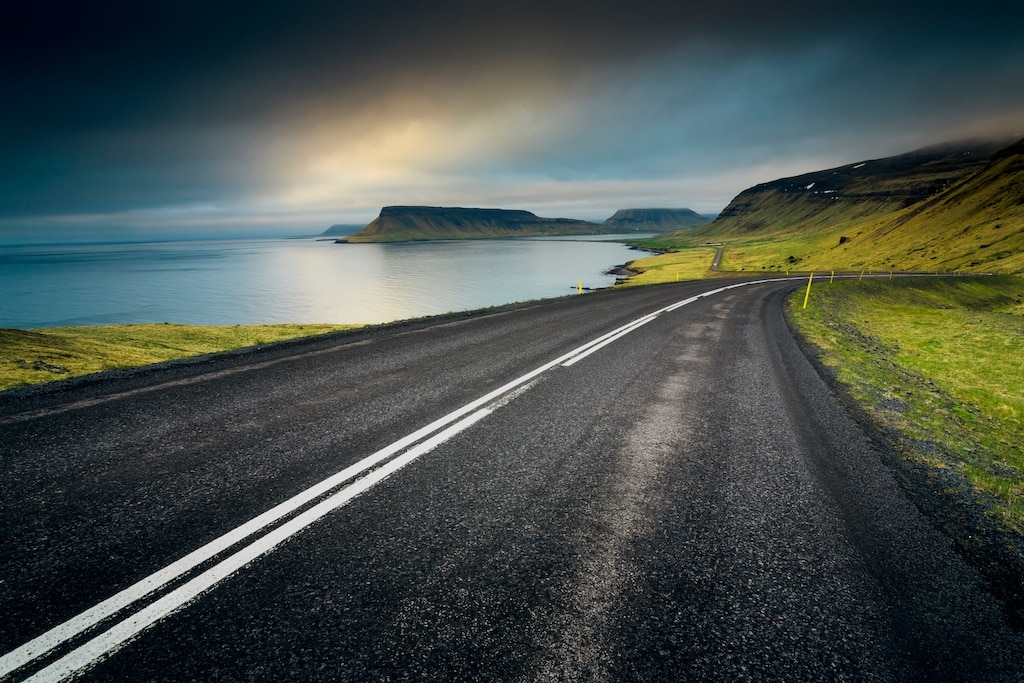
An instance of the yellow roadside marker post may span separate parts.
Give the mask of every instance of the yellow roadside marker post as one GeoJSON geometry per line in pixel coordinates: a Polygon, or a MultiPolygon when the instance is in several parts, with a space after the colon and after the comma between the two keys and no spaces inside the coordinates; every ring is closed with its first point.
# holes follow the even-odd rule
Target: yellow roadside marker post
{"type": "Polygon", "coordinates": [[[581,278],[578,282],[578,293],[581,294],[582,294],[583,291],[582,282],[581,278]]]}
{"type": "Polygon", "coordinates": [[[862,280],[863,279],[864,271],[863,269],[862,269],[859,276],[858,281],[862,280]]]}
{"type": "Polygon", "coordinates": [[[833,270],[832,269],[830,277],[829,284],[831,284],[833,283],[835,271],[833,270]]]}
{"type": "Polygon", "coordinates": [[[811,286],[813,279],[814,273],[811,271],[808,281],[805,297],[803,304],[803,308],[806,309],[809,299],[809,295],[811,290],[811,286]]]}

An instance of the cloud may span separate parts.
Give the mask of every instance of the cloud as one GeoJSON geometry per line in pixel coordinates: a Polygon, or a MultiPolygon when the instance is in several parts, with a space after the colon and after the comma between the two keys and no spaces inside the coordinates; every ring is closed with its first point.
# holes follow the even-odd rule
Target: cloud
{"type": "Polygon", "coordinates": [[[772,179],[753,173],[801,172],[970,134],[1018,132],[1024,117],[1023,5],[1007,2],[898,4],[868,1],[854,5],[801,2],[519,2],[413,1],[363,5],[329,2],[186,2],[174,3],[25,3],[14,8],[0,35],[0,84],[12,106],[0,109],[0,225],[54,224],[93,215],[95,225],[192,226],[281,221],[282,226],[364,220],[386,203],[456,203],[571,211],[580,215],[651,202],[714,211],[751,183],[772,179]]]}

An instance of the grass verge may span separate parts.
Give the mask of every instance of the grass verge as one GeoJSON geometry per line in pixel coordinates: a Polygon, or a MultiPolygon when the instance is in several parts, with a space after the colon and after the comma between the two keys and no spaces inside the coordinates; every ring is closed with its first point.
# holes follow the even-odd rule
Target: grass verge
{"type": "MultiPolygon", "coordinates": [[[[627,263],[625,267],[635,274],[621,281],[618,286],[625,287],[707,278],[719,274],[711,272],[710,267],[716,252],[716,247],[700,246],[674,246],[675,251],[639,259],[627,263]]],[[[659,243],[652,239],[643,241],[644,246],[650,248],[659,248],[659,243]]]]}
{"type": "MultiPolygon", "coordinates": [[[[820,273],[841,272],[887,273],[891,271],[914,271],[924,273],[938,273],[937,269],[911,259],[901,260],[872,255],[855,258],[835,252],[831,247],[839,245],[838,239],[826,245],[822,236],[793,234],[775,238],[745,238],[730,236],[716,239],[715,245],[722,247],[724,251],[719,273],[711,273],[709,269],[715,247],[708,247],[701,236],[681,236],[670,234],[642,240],[633,240],[628,243],[643,248],[671,250],[666,253],[633,261],[627,264],[628,269],[640,273],[621,284],[626,286],[670,282],[676,279],[698,279],[713,276],[758,275],[777,275],[782,273],[815,271],[820,273]]],[[[942,273],[953,272],[951,268],[942,273]]]]}
{"type": "Polygon", "coordinates": [[[162,324],[139,324],[86,327],[71,327],[30,330],[0,329],[0,390],[116,369],[130,368],[153,363],[258,345],[356,327],[352,325],[313,325],[197,326],[162,324]]]}
{"type": "Polygon", "coordinates": [[[1015,622],[1024,623],[1024,423],[1024,278],[1011,276],[848,281],[812,286],[808,309],[803,309],[803,287],[790,298],[787,313],[791,323],[811,346],[821,367],[831,375],[854,411],[889,448],[894,469],[918,504],[936,518],[993,583],[1002,585],[1015,622]]]}

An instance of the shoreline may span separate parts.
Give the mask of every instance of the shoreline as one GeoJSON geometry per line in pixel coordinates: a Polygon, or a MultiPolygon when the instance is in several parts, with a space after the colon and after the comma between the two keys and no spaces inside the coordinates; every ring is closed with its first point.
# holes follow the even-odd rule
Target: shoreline
{"type": "MultiPolygon", "coordinates": [[[[263,343],[212,351],[194,355],[185,355],[161,361],[107,369],[64,377],[46,377],[40,382],[0,388],[0,408],[4,402],[38,394],[44,394],[113,379],[126,379],[152,372],[161,372],[203,364],[219,363],[254,354],[273,356],[304,346],[317,347],[340,338],[351,336],[355,342],[391,330],[413,331],[431,325],[455,322],[473,317],[497,314],[517,309],[540,305],[578,295],[573,293],[515,302],[479,308],[408,318],[373,324],[336,326],[341,329],[263,343]]],[[[324,324],[275,324],[244,326],[173,325],[165,323],[142,323],[122,326],[163,326],[200,329],[241,327],[260,328],[289,327],[318,327],[324,324]]],[[[38,328],[31,330],[0,328],[0,340],[5,332],[23,333],[29,335],[45,336],[46,330],[104,328],[120,326],[81,326],[58,328],[38,328]]],[[[18,359],[0,357],[0,363],[17,363],[18,359]]],[[[588,291],[612,290],[608,287],[588,291]]],[[[32,360],[24,359],[28,365],[32,360]]]]}
{"type": "Polygon", "coordinates": [[[353,324],[381,323],[409,317],[498,305],[513,301],[558,296],[581,279],[590,289],[614,285],[615,277],[606,273],[631,258],[619,235],[545,237],[385,246],[345,249],[319,238],[188,242],[33,248],[14,251],[6,262],[12,265],[0,275],[0,286],[9,296],[0,327],[33,330],[56,327],[171,322],[205,326],[334,322],[353,324]]]}

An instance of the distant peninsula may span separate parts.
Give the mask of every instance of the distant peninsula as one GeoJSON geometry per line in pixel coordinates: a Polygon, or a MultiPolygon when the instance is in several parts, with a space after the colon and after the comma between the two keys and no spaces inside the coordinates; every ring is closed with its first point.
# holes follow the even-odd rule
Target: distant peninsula
{"type": "Polygon", "coordinates": [[[337,241],[350,243],[373,242],[390,242],[424,240],[479,239],[532,236],[598,234],[606,231],[601,225],[581,220],[558,218],[542,218],[528,211],[478,208],[413,206],[390,206],[382,209],[378,217],[358,232],[337,241]]]}
{"type": "Polygon", "coordinates": [[[337,237],[349,235],[357,232],[363,228],[364,224],[336,224],[331,226],[320,235],[323,236],[335,236],[337,237]]]}
{"type": "Polygon", "coordinates": [[[416,206],[391,206],[383,208],[376,219],[357,232],[337,239],[338,243],[357,243],[468,239],[488,239],[518,237],[650,232],[670,232],[708,221],[688,209],[633,209],[619,212],[603,223],[564,218],[544,218],[524,210],[477,208],[416,206]]]}
{"type": "Polygon", "coordinates": [[[688,208],[650,208],[646,209],[626,209],[618,211],[603,223],[603,227],[614,232],[630,231],[662,233],[676,231],[700,226],[710,221],[711,217],[703,216],[688,208]]]}

